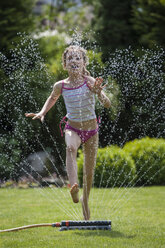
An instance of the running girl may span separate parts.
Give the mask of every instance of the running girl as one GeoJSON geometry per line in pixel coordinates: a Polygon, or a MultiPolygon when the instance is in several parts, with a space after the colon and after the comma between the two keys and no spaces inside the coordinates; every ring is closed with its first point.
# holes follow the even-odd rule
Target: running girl
{"type": "Polygon", "coordinates": [[[90,212],[88,204],[90,191],[92,184],[93,177],[96,160],[98,145],[98,126],[95,111],[95,93],[105,108],[110,108],[110,101],[103,91],[103,78],[98,78],[94,79],[86,69],[87,59],[86,50],[78,46],[70,46],[63,52],[63,66],[68,72],[68,78],[55,83],[52,92],[45,103],[42,109],[39,113],[25,113],[26,117],[32,117],[32,120],[39,119],[43,122],[46,114],[57,101],[60,95],[63,96],[67,112],[66,118],[68,119],[65,126],[66,159],[66,167],[71,188],[70,193],[74,203],[79,203],[79,191],[76,160],[77,156],[77,151],[81,144],[83,145],[84,158],[83,177],[83,194],[81,199],[83,214],[85,220],[89,220],[90,216],[90,212]]]}

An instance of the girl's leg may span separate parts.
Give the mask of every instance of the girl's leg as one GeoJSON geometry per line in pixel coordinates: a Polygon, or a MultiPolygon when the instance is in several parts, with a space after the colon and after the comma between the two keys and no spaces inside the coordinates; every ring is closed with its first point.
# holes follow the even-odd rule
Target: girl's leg
{"type": "Polygon", "coordinates": [[[83,212],[84,218],[85,220],[89,220],[90,216],[90,213],[88,203],[90,191],[92,184],[94,172],[94,169],[96,161],[98,145],[98,133],[97,133],[88,140],[88,141],[84,143],[83,147],[84,151],[84,155],[83,180],[83,195],[81,199],[82,203],[83,212]]]}
{"type": "Polygon", "coordinates": [[[80,138],[74,131],[70,130],[66,130],[65,133],[66,151],[66,167],[69,180],[71,187],[71,194],[72,198],[75,203],[79,202],[78,191],[79,191],[78,186],[77,168],[77,164],[76,160],[77,156],[77,151],[81,143],[81,139],[80,138]]]}

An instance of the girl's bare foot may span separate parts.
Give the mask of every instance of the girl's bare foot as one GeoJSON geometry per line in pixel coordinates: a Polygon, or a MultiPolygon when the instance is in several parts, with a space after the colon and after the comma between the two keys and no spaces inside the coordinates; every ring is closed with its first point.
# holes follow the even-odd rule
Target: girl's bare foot
{"type": "Polygon", "coordinates": [[[74,203],[78,203],[79,201],[79,196],[78,192],[79,192],[78,184],[76,182],[71,188],[70,192],[72,197],[72,199],[74,203]]]}
{"type": "Polygon", "coordinates": [[[90,218],[90,211],[87,200],[86,203],[83,199],[83,195],[80,200],[82,205],[83,214],[84,218],[84,220],[89,220],[90,218]]]}

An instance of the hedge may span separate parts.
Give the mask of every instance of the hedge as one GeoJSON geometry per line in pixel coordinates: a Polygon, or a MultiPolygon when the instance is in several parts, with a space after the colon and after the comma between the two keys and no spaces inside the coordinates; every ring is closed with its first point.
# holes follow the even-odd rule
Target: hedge
{"type": "MultiPolygon", "coordinates": [[[[109,146],[111,147],[107,147],[98,149],[98,151],[95,170],[94,177],[94,186],[97,187],[115,187],[130,186],[134,185],[134,181],[136,180],[136,171],[134,162],[130,155],[124,152],[121,148],[114,146],[109,146]]],[[[82,150],[79,150],[79,155],[77,160],[78,166],[78,175],[80,186],[82,186],[83,182],[83,155],[82,150]]]]}
{"type": "Polygon", "coordinates": [[[136,185],[165,185],[165,139],[161,138],[159,139],[146,137],[139,140],[137,139],[133,141],[127,142],[123,148],[123,151],[127,153],[131,156],[135,163],[137,176],[136,185]]]}
{"type": "Polygon", "coordinates": [[[2,135],[0,138],[0,157],[1,155],[0,164],[0,181],[4,181],[12,178],[15,179],[19,178],[18,177],[19,171],[19,166],[18,166],[21,160],[21,151],[19,143],[17,140],[11,137],[9,136],[11,135],[2,135]]]}

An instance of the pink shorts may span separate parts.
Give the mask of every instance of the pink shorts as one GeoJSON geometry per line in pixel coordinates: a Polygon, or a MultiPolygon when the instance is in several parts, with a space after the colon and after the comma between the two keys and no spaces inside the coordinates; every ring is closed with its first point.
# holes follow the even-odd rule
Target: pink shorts
{"type": "Polygon", "coordinates": [[[71,130],[77,133],[78,135],[81,139],[82,143],[84,143],[98,132],[99,127],[95,128],[97,129],[91,130],[80,130],[69,125],[68,122],[65,122],[65,120],[65,119],[64,117],[60,123],[60,128],[62,137],[63,135],[63,133],[61,127],[61,122],[64,122],[66,123],[65,127],[64,130],[71,130]]]}
{"type": "Polygon", "coordinates": [[[82,143],[84,143],[98,132],[98,126],[96,129],[87,131],[88,130],[80,130],[76,128],[74,128],[67,123],[66,123],[64,131],[65,130],[71,130],[77,133],[78,135],[81,139],[82,143]]]}

